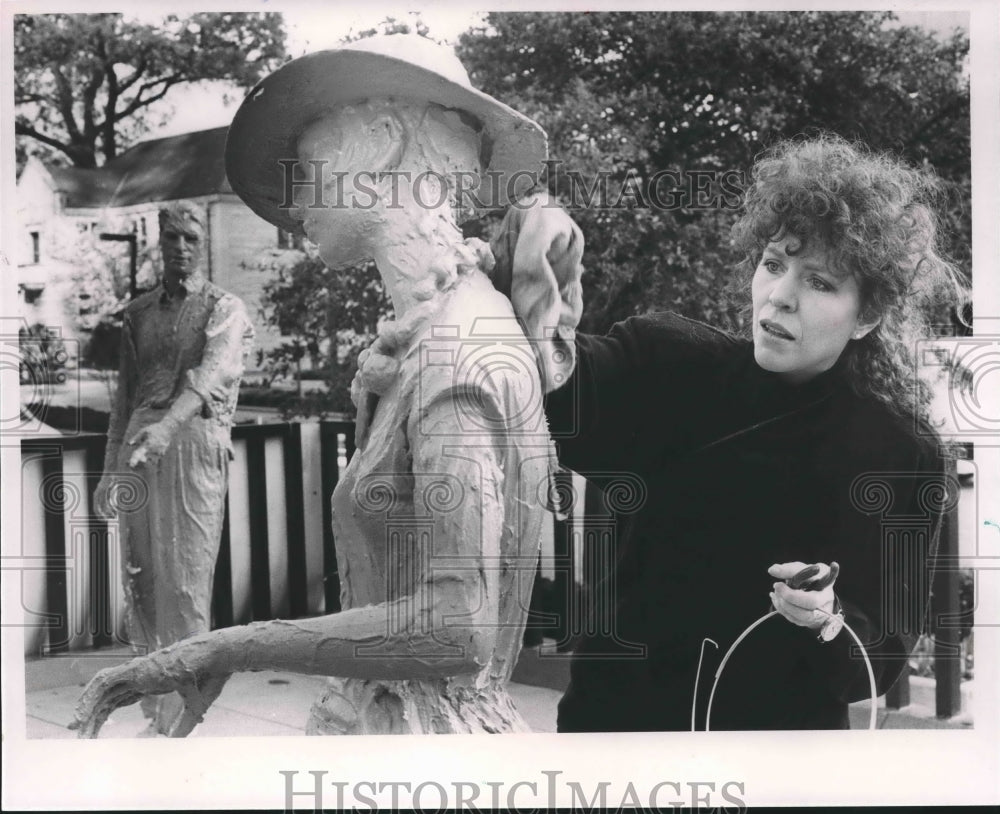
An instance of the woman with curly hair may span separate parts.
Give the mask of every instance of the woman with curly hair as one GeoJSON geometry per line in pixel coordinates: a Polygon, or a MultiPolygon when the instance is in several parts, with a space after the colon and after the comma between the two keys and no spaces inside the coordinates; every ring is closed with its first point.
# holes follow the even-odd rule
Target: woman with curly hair
{"type": "MultiPolygon", "coordinates": [[[[600,485],[628,473],[641,487],[606,536],[599,560],[615,564],[595,589],[584,634],[576,642],[569,687],[559,706],[560,732],[704,729],[710,703],[712,729],[820,729],[849,727],[848,703],[869,696],[870,680],[859,651],[842,627],[845,620],[871,656],[879,695],[895,683],[926,620],[934,554],[942,509],[954,496],[936,435],[926,419],[930,392],[915,374],[915,341],[929,333],[924,308],[953,301],[962,289],[957,271],[937,250],[932,177],[832,136],[780,144],[757,160],[733,238],[744,259],[739,280],[748,296],[749,337],[737,337],[671,313],[652,313],[617,323],[605,337],[577,335],[575,368],[562,385],[549,379],[546,410],[562,464],[600,485]],[[712,677],[740,633],[770,608],[782,617],[760,625],[729,659],[710,702],[712,677]],[[836,580],[818,590],[800,590],[787,584],[808,563],[836,580]]],[[[572,268],[553,249],[577,228],[560,209],[543,208],[511,212],[502,243],[512,244],[514,290],[545,292],[546,263],[572,268]]],[[[553,348],[538,341],[542,357],[553,348]]]]}

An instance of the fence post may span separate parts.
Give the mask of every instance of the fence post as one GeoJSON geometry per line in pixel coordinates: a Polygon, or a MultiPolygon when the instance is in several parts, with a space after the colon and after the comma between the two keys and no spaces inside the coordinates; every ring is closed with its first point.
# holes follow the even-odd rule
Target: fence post
{"type": "MultiPolygon", "coordinates": [[[[323,532],[323,560],[325,613],[340,612],[340,585],[334,536],[332,526],[332,514],[331,497],[340,477],[338,455],[338,437],[343,428],[340,422],[321,422],[320,429],[321,468],[323,532]]],[[[350,430],[347,433],[350,446],[350,430]]]]}
{"type": "Polygon", "coordinates": [[[95,492],[103,467],[103,435],[87,445],[85,450],[86,462],[85,475],[88,515],[90,519],[89,554],[91,565],[90,595],[91,611],[91,630],[94,648],[109,646],[115,641],[115,610],[111,605],[112,594],[109,577],[111,567],[119,567],[119,563],[109,563],[109,530],[106,521],[98,516],[94,502],[95,492]]]}
{"type": "Polygon", "coordinates": [[[232,571],[230,545],[230,527],[228,498],[224,506],[224,512],[219,551],[216,560],[213,585],[211,612],[212,628],[215,629],[232,626],[234,622],[234,615],[232,581],[232,571]]]}
{"type": "Polygon", "coordinates": [[[63,461],[64,448],[61,444],[54,454],[47,454],[42,459],[42,484],[51,482],[57,485],[44,490],[44,526],[46,545],[46,610],[51,620],[43,651],[45,655],[68,652],[70,640],[69,606],[67,593],[68,567],[63,502],[64,498],[63,461]]]}
{"type": "Polygon", "coordinates": [[[567,471],[557,471],[553,476],[555,492],[566,497],[568,512],[561,517],[554,516],[553,543],[553,593],[555,600],[551,606],[559,612],[554,628],[549,629],[548,634],[555,639],[557,652],[566,652],[572,645],[570,618],[573,614],[577,588],[572,570],[573,558],[573,507],[576,502],[573,496],[573,474],[567,471]]]}
{"type": "Polygon", "coordinates": [[[251,606],[253,619],[258,621],[272,618],[271,608],[269,556],[268,509],[266,474],[265,438],[262,433],[255,433],[246,439],[248,498],[251,566],[250,570],[251,586],[251,606]]]}
{"type": "Polygon", "coordinates": [[[911,704],[910,684],[909,680],[910,672],[909,664],[906,664],[897,680],[886,693],[886,707],[889,709],[899,710],[911,704]]]}
{"type": "Polygon", "coordinates": [[[307,615],[309,611],[307,562],[306,555],[303,462],[301,425],[297,423],[288,423],[283,438],[283,455],[285,471],[285,493],[290,606],[291,618],[298,618],[307,615]]]}
{"type": "MultiPolygon", "coordinates": [[[[958,516],[957,504],[943,515],[937,559],[945,565],[936,574],[932,605],[935,637],[934,655],[936,717],[944,719],[952,717],[961,711],[961,670],[960,626],[957,620],[960,615],[960,573],[956,566],[958,561],[958,516]]],[[[954,475],[955,463],[952,459],[949,463],[949,474],[954,475]]]]}

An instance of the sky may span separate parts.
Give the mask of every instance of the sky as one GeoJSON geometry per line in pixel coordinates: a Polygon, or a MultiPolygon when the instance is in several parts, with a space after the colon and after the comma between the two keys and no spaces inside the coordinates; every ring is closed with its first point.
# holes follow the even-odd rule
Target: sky
{"type": "MultiPolygon", "coordinates": [[[[381,2],[355,3],[346,4],[284,3],[272,7],[283,12],[286,25],[288,53],[295,57],[314,51],[337,46],[343,37],[351,32],[374,27],[389,15],[403,20],[413,12],[397,11],[381,2]]],[[[173,115],[166,124],[150,132],[146,138],[151,139],[228,125],[231,121],[244,92],[230,84],[205,82],[195,86],[177,87],[164,99],[160,110],[166,112],[173,108],[173,115]]],[[[482,19],[482,13],[470,11],[452,2],[426,5],[418,14],[434,38],[453,44],[461,33],[482,19]]],[[[939,33],[948,33],[955,27],[968,28],[968,13],[960,11],[899,12],[900,24],[920,25],[939,33]]],[[[157,14],[151,12],[141,15],[145,19],[154,20],[164,12],[161,8],[157,14]]]]}
{"type": "MultiPolygon", "coordinates": [[[[288,53],[294,58],[310,52],[338,46],[344,36],[352,32],[373,28],[388,16],[394,16],[398,19],[411,19],[405,11],[394,12],[382,4],[338,6],[329,3],[324,10],[314,5],[281,5],[286,25],[288,53]]],[[[147,138],[158,138],[230,124],[243,93],[239,88],[219,82],[205,82],[191,87],[176,87],[164,100],[163,110],[174,108],[174,115],[168,123],[150,133],[147,138]],[[228,105],[223,98],[228,94],[231,98],[228,105]]],[[[481,14],[459,9],[456,5],[450,3],[430,7],[420,12],[419,17],[428,26],[431,36],[453,44],[460,34],[481,18],[481,14]]]]}

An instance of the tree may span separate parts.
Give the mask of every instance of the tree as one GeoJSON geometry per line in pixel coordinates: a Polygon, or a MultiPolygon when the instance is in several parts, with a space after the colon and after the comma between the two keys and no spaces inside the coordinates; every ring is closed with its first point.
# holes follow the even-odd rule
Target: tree
{"type": "Polygon", "coordinates": [[[398,19],[392,16],[386,16],[377,26],[356,32],[351,31],[341,40],[346,43],[363,39],[378,35],[409,34],[414,34],[432,39],[429,28],[423,21],[418,12],[409,12],[409,21],[398,19]]]}
{"type": "Polygon", "coordinates": [[[20,157],[42,144],[78,167],[92,168],[117,156],[120,146],[132,143],[149,130],[150,105],[162,99],[174,86],[204,80],[227,80],[247,89],[285,58],[285,36],[280,13],[198,13],[188,17],[166,16],[161,24],[153,25],[125,19],[122,14],[18,14],[14,19],[16,131],[20,157]]]}
{"type": "Polygon", "coordinates": [[[341,271],[332,271],[326,267],[311,244],[305,242],[303,250],[277,251],[258,264],[272,273],[272,279],[263,287],[262,308],[269,324],[277,328],[286,341],[267,353],[267,366],[277,377],[294,374],[300,385],[298,398],[286,408],[286,413],[305,415],[330,412],[353,412],[349,391],[358,354],[374,340],[379,323],[390,315],[391,307],[380,278],[373,263],[341,271]],[[301,390],[301,364],[306,359],[321,373],[325,388],[322,393],[303,394],[301,390]]]}
{"type": "Polygon", "coordinates": [[[458,52],[477,86],[537,120],[549,132],[551,156],[561,162],[559,174],[549,174],[548,185],[571,209],[587,237],[584,330],[603,331],[622,317],[664,307],[731,328],[739,328],[739,315],[720,297],[736,260],[727,237],[737,212],[736,180],[745,176],[756,154],[775,140],[821,129],[895,152],[911,162],[936,168],[950,196],[947,224],[956,235],[952,253],[968,267],[971,226],[969,212],[970,132],[968,80],[963,71],[969,41],[962,33],[942,41],[915,27],[891,27],[892,14],[863,12],[615,13],[490,13],[481,26],[462,36],[458,52]],[[604,198],[586,203],[602,173],[609,184],[604,198]]]}

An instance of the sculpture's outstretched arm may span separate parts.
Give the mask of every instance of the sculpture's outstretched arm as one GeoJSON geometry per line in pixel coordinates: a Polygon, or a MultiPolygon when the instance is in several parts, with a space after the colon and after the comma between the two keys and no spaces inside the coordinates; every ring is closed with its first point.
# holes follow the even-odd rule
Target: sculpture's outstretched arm
{"type": "Polygon", "coordinates": [[[434,679],[479,671],[491,657],[495,644],[497,595],[495,569],[483,566],[483,558],[496,556],[502,524],[503,449],[481,438],[460,456],[445,453],[463,440],[445,431],[456,424],[456,412],[450,398],[441,398],[421,410],[422,427],[437,429],[412,437],[414,502],[425,521],[432,520],[433,539],[429,554],[413,565],[416,591],[394,601],[352,609],[313,619],[268,621],[217,630],[191,638],[97,674],[87,686],[77,706],[74,724],[81,737],[95,737],[113,709],[138,701],[143,695],[179,691],[187,703],[187,723],[177,731],[186,735],[202,717],[231,673],[266,669],[333,676],[390,679],[434,679]],[[462,483],[459,502],[437,493],[462,483]]]}

